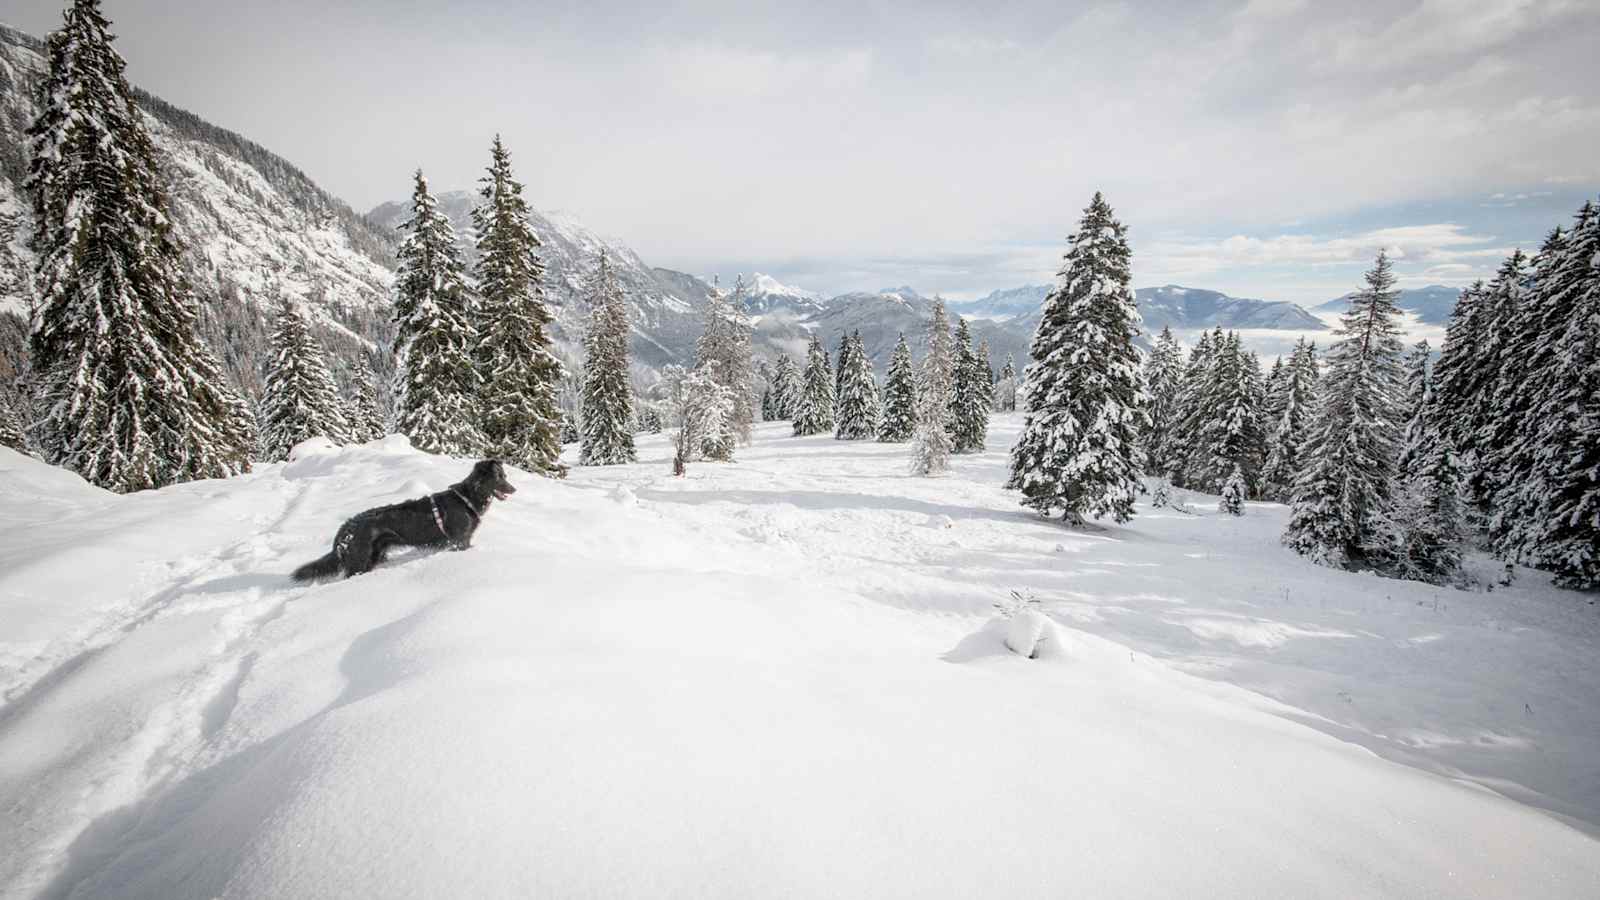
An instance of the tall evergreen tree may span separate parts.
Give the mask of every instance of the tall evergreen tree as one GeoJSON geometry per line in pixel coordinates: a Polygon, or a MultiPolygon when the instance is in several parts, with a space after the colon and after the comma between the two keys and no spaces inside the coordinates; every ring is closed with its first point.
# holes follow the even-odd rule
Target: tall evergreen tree
{"type": "Polygon", "coordinates": [[[310,333],[307,322],[292,301],[284,300],[280,307],[271,341],[272,350],[263,378],[261,443],[263,457],[269,461],[283,461],[296,444],[313,437],[325,437],[338,444],[348,440],[347,427],[338,392],[324,352],[310,333]]]}
{"type": "Polygon", "coordinates": [[[1499,526],[1497,548],[1504,555],[1552,570],[1559,586],[1600,591],[1600,212],[1591,202],[1581,208],[1555,263],[1535,289],[1547,297],[1540,303],[1548,312],[1533,323],[1553,346],[1539,357],[1543,375],[1533,384],[1535,398],[1524,418],[1524,433],[1531,432],[1521,458],[1511,470],[1511,481],[1496,495],[1497,515],[1508,520],[1499,526]]]}
{"type": "Polygon", "coordinates": [[[1120,523],[1132,517],[1134,498],[1144,490],[1139,475],[1145,464],[1138,437],[1148,420],[1148,399],[1140,377],[1138,353],[1133,344],[1142,324],[1130,285],[1130,256],[1125,229],[1098,191],[1070,239],[1060,282],[1050,296],[1030,349],[1034,362],[1028,393],[1030,410],[1012,454],[1012,472],[1007,487],[1023,491],[1025,504],[1046,516],[1058,509],[1068,523],[1082,523],[1085,516],[1111,516],[1120,523]]]}
{"type": "Polygon", "coordinates": [[[697,368],[710,361],[718,362],[715,372],[720,384],[727,388],[733,405],[730,427],[737,443],[749,445],[755,408],[754,403],[751,339],[753,328],[745,311],[747,288],[741,275],[737,279],[731,296],[714,290],[708,301],[704,328],[697,344],[697,368]]]}
{"type": "Polygon", "coordinates": [[[990,394],[997,379],[991,357],[992,351],[987,337],[983,337],[979,342],[977,349],[977,357],[984,374],[984,384],[986,396],[990,394]]]}
{"type": "Polygon", "coordinates": [[[1271,428],[1262,476],[1262,495],[1268,499],[1280,501],[1291,499],[1295,480],[1302,467],[1301,448],[1308,432],[1308,426],[1316,399],[1318,377],[1315,347],[1302,337],[1297,343],[1288,363],[1283,366],[1278,393],[1276,419],[1267,423],[1271,428]]]}
{"type": "Polygon", "coordinates": [[[819,338],[813,335],[808,354],[808,361],[803,374],[801,389],[793,416],[793,434],[798,437],[824,433],[832,430],[834,424],[835,398],[833,391],[833,378],[824,349],[819,338]]]}
{"type": "Polygon", "coordinates": [[[1218,328],[1214,333],[1202,332],[1190,354],[1179,389],[1174,426],[1169,430],[1165,446],[1166,462],[1175,485],[1182,487],[1197,487],[1201,459],[1199,435],[1206,423],[1216,417],[1216,410],[1209,405],[1214,398],[1211,389],[1215,379],[1216,353],[1224,338],[1218,328]]]}
{"type": "Polygon", "coordinates": [[[1265,441],[1258,415],[1259,410],[1256,383],[1260,370],[1254,358],[1244,352],[1238,334],[1230,332],[1215,349],[1202,404],[1206,414],[1200,420],[1187,477],[1189,486],[1208,491],[1220,491],[1234,470],[1239,469],[1250,491],[1258,483],[1265,441]]]}
{"type": "Polygon", "coordinates": [[[472,211],[478,257],[475,272],[480,299],[477,322],[481,340],[477,354],[484,435],[491,455],[534,473],[563,478],[567,470],[560,461],[562,421],[556,394],[564,369],[554,353],[548,329],[554,321],[543,297],[544,265],[538,254],[541,244],[529,223],[529,207],[522,195],[523,185],[513,177],[510,155],[497,134],[491,146],[491,162],[480,182],[481,203],[472,211]]]}
{"type": "Polygon", "coordinates": [[[632,393],[629,381],[629,324],[622,291],[603,249],[589,286],[590,324],[585,340],[586,355],[582,394],[581,465],[613,465],[633,462],[637,459],[632,430],[632,393]]]}
{"type": "Polygon", "coordinates": [[[949,428],[951,435],[953,452],[962,454],[981,452],[985,446],[990,408],[992,404],[992,383],[989,368],[981,355],[973,350],[969,327],[966,318],[959,320],[955,339],[956,355],[949,428]]]}
{"type": "Polygon", "coordinates": [[[773,381],[773,404],[776,420],[793,420],[803,386],[799,368],[787,353],[780,353],[775,367],[773,381]]]}
{"type": "Polygon", "coordinates": [[[1317,417],[1306,443],[1304,468],[1296,482],[1293,514],[1283,539],[1287,546],[1321,564],[1342,568],[1362,562],[1383,566],[1393,560],[1394,469],[1401,436],[1401,360],[1395,280],[1387,254],[1381,251],[1366,278],[1366,287],[1355,296],[1336,333],[1339,339],[1328,351],[1328,369],[1321,386],[1317,417]]]}
{"type": "Polygon", "coordinates": [[[1486,524],[1492,512],[1494,494],[1505,484],[1505,474],[1499,466],[1503,461],[1494,451],[1516,420],[1498,403],[1505,394],[1500,377],[1508,370],[1507,361],[1516,351],[1514,338],[1521,305],[1526,302],[1528,258],[1518,249],[1507,259],[1479,298],[1475,316],[1481,320],[1479,338],[1467,363],[1474,375],[1461,417],[1453,424],[1452,443],[1463,459],[1463,500],[1470,505],[1475,519],[1486,524]]]}
{"type": "Polygon", "coordinates": [[[1437,583],[1452,579],[1460,569],[1461,520],[1458,496],[1458,477],[1451,449],[1441,433],[1428,370],[1429,346],[1422,340],[1407,357],[1401,415],[1408,416],[1401,454],[1396,467],[1397,493],[1395,520],[1398,574],[1403,577],[1437,583]]]}
{"type": "Polygon", "coordinates": [[[381,408],[377,391],[377,378],[365,352],[360,352],[354,371],[350,372],[351,385],[354,392],[346,414],[350,440],[355,443],[363,443],[380,439],[388,433],[386,419],[381,408]]]}
{"type": "Polygon", "coordinates": [[[415,173],[411,218],[400,226],[404,235],[397,252],[398,269],[394,289],[396,383],[394,392],[396,432],[406,435],[414,447],[432,453],[455,456],[475,456],[485,452],[486,439],[479,428],[478,375],[472,351],[479,339],[472,320],[472,301],[455,234],[448,218],[439,212],[421,170],[415,173]]]}
{"type": "Polygon", "coordinates": [[[866,353],[860,334],[856,332],[850,336],[844,348],[845,356],[841,358],[840,368],[844,373],[841,383],[842,390],[838,398],[836,438],[842,440],[872,439],[877,434],[882,413],[877,383],[871,362],[866,353]]]}
{"type": "Polygon", "coordinates": [[[913,438],[912,473],[919,475],[935,475],[946,471],[952,447],[949,431],[950,407],[954,389],[955,363],[946,309],[942,298],[935,298],[921,377],[917,389],[918,402],[917,422],[913,438]]]}
{"type": "Polygon", "coordinates": [[[883,414],[878,435],[878,441],[897,443],[910,441],[916,428],[917,411],[916,376],[909,347],[902,332],[889,362],[883,394],[883,414]]]}
{"type": "Polygon", "coordinates": [[[45,46],[48,66],[38,93],[43,107],[28,131],[32,159],[27,185],[33,203],[38,309],[30,348],[42,415],[35,431],[47,461],[75,470],[93,484],[123,493],[200,478],[223,477],[248,471],[256,434],[249,409],[226,385],[216,358],[197,336],[198,305],[183,270],[158,157],[97,0],[74,0],[45,46]]]}
{"type": "Polygon", "coordinates": [[[1404,362],[1404,382],[1401,393],[1400,421],[1404,423],[1402,451],[1396,465],[1396,476],[1403,482],[1408,481],[1415,470],[1420,454],[1428,449],[1430,437],[1437,438],[1436,430],[1430,427],[1432,393],[1430,367],[1431,349],[1427,340],[1418,342],[1406,356],[1404,362]]]}
{"type": "Polygon", "coordinates": [[[1149,423],[1143,435],[1143,442],[1146,452],[1146,466],[1150,474],[1165,475],[1173,470],[1175,464],[1170,455],[1174,429],[1178,427],[1180,393],[1182,386],[1183,371],[1182,350],[1170,329],[1164,326],[1145,362],[1144,375],[1147,390],[1150,396],[1149,423]]]}

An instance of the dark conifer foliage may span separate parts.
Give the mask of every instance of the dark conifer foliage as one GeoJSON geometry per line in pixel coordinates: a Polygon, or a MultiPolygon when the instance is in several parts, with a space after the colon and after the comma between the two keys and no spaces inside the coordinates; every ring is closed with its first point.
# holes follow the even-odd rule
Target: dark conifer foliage
{"type": "Polygon", "coordinates": [[[882,442],[900,443],[911,440],[916,427],[917,417],[917,403],[916,376],[909,347],[902,332],[890,360],[883,392],[883,414],[877,439],[882,442]]]}
{"type": "Polygon", "coordinates": [[[981,452],[985,447],[992,396],[991,372],[982,355],[973,349],[968,321],[963,318],[958,324],[955,339],[955,371],[949,427],[953,453],[962,454],[981,452]]]}
{"type": "Polygon", "coordinates": [[[801,388],[793,416],[793,433],[796,437],[825,433],[833,429],[835,408],[834,381],[827,357],[819,338],[813,335],[808,354],[808,360],[802,377],[801,388]]]}
{"type": "Polygon", "coordinates": [[[408,437],[414,447],[428,452],[462,457],[483,455],[487,442],[480,428],[479,377],[474,351],[478,341],[472,300],[452,225],[438,209],[422,171],[415,173],[411,218],[400,227],[405,235],[398,251],[398,270],[395,283],[395,429],[408,437]]]}
{"type": "Polygon", "coordinates": [[[514,178],[509,153],[497,135],[491,146],[491,162],[480,182],[481,204],[472,212],[479,258],[475,270],[479,302],[476,319],[480,339],[476,355],[480,389],[480,407],[488,453],[528,471],[554,477],[564,477],[567,468],[559,461],[563,430],[556,392],[564,370],[553,351],[549,329],[553,320],[543,294],[544,266],[538,254],[540,243],[529,223],[529,206],[522,196],[523,185],[514,178]]]}
{"type": "Polygon", "coordinates": [[[75,470],[90,482],[121,493],[201,478],[221,477],[247,471],[255,439],[253,416],[226,384],[217,359],[198,337],[199,306],[184,273],[157,157],[97,0],[75,0],[66,12],[62,28],[49,36],[40,115],[28,130],[32,160],[28,181],[35,221],[37,319],[31,342],[32,367],[40,402],[36,436],[47,461],[75,470]]]}
{"type": "Polygon", "coordinates": [[[1283,539],[1287,546],[1321,564],[1338,567],[1362,564],[1382,568],[1395,557],[1395,465],[1401,438],[1401,344],[1398,337],[1395,279],[1388,256],[1381,251],[1366,278],[1366,287],[1355,296],[1328,353],[1327,372],[1322,381],[1316,418],[1307,437],[1301,471],[1294,485],[1294,511],[1283,539]]]}
{"type": "Polygon", "coordinates": [[[590,323],[585,339],[586,357],[583,370],[580,465],[612,465],[634,462],[637,457],[633,437],[632,389],[629,380],[629,324],[623,294],[606,254],[603,250],[589,285],[590,323]]]}
{"type": "Polygon", "coordinates": [[[847,338],[841,348],[840,368],[841,376],[838,380],[840,388],[837,404],[836,438],[843,440],[861,440],[874,438],[878,431],[881,415],[880,397],[874,372],[859,333],[858,331],[847,338]]]}
{"type": "Polygon", "coordinates": [[[280,306],[272,339],[272,354],[268,360],[263,380],[264,388],[261,400],[261,453],[266,461],[283,461],[296,444],[313,437],[324,437],[336,443],[348,442],[350,435],[343,408],[324,352],[311,334],[305,318],[293,301],[284,300],[280,306]]]}
{"type": "Polygon", "coordinates": [[[1125,230],[1101,195],[1096,194],[1071,238],[1060,282],[1050,296],[1030,350],[1035,363],[1029,374],[1029,409],[1021,436],[1012,453],[1012,473],[1007,486],[1024,492],[1023,503],[1046,515],[1058,511],[1068,523],[1109,515],[1119,522],[1132,518],[1134,498],[1145,489],[1139,477],[1145,463],[1138,436],[1148,423],[1148,402],[1133,341],[1140,331],[1140,318],[1130,286],[1130,255],[1125,230]]]}

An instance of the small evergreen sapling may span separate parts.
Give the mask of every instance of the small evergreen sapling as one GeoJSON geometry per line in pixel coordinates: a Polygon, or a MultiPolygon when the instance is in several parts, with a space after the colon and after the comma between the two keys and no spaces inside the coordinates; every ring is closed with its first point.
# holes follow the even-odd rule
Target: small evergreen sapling
{"type": "Polygon", "coordinates": [[[1218,506],[1220,512],[1235,516],[1243,516],[1247,489],[1243,473],[1240,466],[1235,464],[1231,473],[1222,488],[1218,506]]]}

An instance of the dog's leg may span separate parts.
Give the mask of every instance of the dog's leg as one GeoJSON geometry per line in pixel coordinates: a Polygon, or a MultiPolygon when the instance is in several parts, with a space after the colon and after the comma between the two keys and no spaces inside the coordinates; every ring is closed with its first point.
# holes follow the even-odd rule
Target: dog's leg
{"type": "Polygon", "coordinates": [[[374,549],[371,535],[361,529],[351,535],[351,539],[342,556],[345,577],[366,573],[371,570],[374,564],[374,549]]]}
{"type": "Polygon", "coordinates": [[[385,562],[390,551],[395,544],[391,541],[383,539],[379,539],[374,542],[373,561],[374,566],[379,565],[385,562]]]}

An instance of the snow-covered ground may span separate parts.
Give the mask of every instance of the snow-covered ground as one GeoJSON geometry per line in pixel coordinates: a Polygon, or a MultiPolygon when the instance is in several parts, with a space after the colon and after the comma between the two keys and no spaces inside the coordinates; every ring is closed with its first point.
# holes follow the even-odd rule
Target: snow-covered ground
{"type": "Polygon", "coordinates": [[[1001,417],[986,455],[960,459],[949,478],[907,477],[904,447],[787,437],[783,426],[764,426],[736,465],[700,464],[673,480],[664,440],[648,439],[639,466],[576,470],[565,484],[514,474],[520,493],[491,510],[470,552],[400,555],[370,576],[306,588],[285,573],[322,552],[339,521],[361,509],[443,488],[468,468],[388,442],[316,455],[240,478],[117,498],[0,448],[0,892],[14,897],[863,896],[1593,897],[1600,886],[1600,610],[1524,571],[1513,588],[1471,594],[1311,568],[1276,545],[1284,510],[1257,503],[1243,520],[1215,516],[1212,498],[1192,497],[1197,514],[1143,510],[1133,523],[1078,534],[1028,516],[999,485],[1017,420],[1001,417]],[[1015,590],[1032,592],[1057,631],[1035,660],[1009,653],[991,605],[1015,590]]]}

